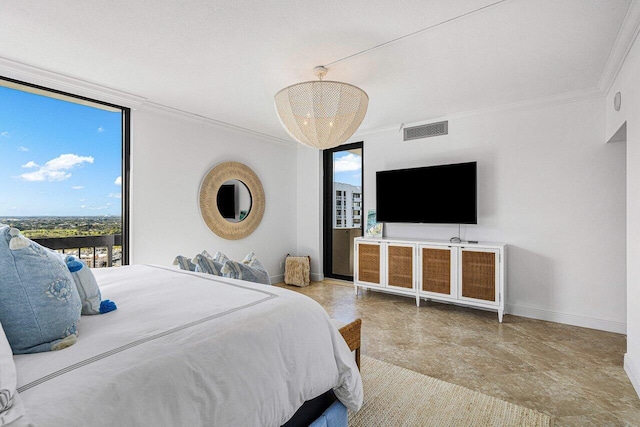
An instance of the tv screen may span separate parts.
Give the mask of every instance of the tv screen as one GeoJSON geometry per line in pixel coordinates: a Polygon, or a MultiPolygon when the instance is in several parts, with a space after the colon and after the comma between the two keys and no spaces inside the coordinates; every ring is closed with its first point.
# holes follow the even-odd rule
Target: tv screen
{"type": "Polygon", "coordinates": [[[219,211],[223,218],[228,218],[235,219],[235,184],[227,184],[225,185],[221,185],[217,195],[217,206],[219,211]]]}
{"type": "Polygon", "coordinates": [[[407,169],[383,171],[376,172],[376,206],[377,222],[464,224],[477,224],[477,207],[476,162],[463,163],[407,169]]]}

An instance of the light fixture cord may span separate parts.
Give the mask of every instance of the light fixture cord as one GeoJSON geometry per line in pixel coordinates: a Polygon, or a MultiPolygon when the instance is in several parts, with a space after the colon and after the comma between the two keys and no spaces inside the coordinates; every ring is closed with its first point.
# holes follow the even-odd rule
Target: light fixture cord
{"type": "Polygon", "coordinates": [[[382,47],[396,42],[420,33],[467,16],[497,5],[508,0],[500,0],[493,3],[451,18],[416,31],[410,33],[380,44],[345,57],[324,65],[327,68],[338,63],[369,52],[382,47]]]}

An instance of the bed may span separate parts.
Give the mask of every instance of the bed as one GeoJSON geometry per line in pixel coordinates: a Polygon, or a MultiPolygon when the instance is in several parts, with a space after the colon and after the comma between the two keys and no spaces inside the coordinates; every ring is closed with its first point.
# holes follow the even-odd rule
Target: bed
{"type": "Polygon", "coordinates": [[[338,404],[357,412],[363,401],[362,381],[352,353],[322,307],[311,299],[286,289],[158,266],[137,265],[93,270],[103,295],[118,304],[118,310],[100,316],[82,316],[78,328],[78,342],[64,350],[14,356],[18,377],[18,391],[26,414],[15,425],[60,426],[164,425],[171,426],[280,426],[288,422],[306,401],[332,403],[328,394],[335,394],[338,404]]]}

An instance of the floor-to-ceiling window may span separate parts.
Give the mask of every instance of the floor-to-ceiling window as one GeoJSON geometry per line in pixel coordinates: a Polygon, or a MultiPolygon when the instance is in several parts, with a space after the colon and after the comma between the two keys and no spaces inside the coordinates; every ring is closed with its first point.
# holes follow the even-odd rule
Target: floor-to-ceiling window
{"type": "Polygon", "coordinates": [[[83,259],[88,265],[97,267],[128,264],[128,207],[129,109],[7,79],[0,77],[0,212],[0,222],[19,228],[27,236],[50,248],[75,254],[83,259]]]}
{"type": "Polygon", "coordinates": [[[353,266],[354,262],[353,241],[356,237],[362,237],[363,223],[366,219],[363,213],[363,187],[362,180],[363,158],[363,144],[360,142],[337,147],[324,152],[324,276],[348,280],[353,280],[353,266]]]}

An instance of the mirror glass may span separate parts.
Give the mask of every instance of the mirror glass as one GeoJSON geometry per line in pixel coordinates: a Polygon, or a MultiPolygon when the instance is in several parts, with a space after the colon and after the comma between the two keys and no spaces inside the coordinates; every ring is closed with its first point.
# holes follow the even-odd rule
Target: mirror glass
{"type": "Polygon", "coordinates": [[[220,187],[217,194],[217,208],[222,217],[228,222],[236,223],[245,220],[248,216],[250,212],[252,204],[252,196],[247,186],[241,181],[236,179],[232,179],[224,182],[220,187]]]}

